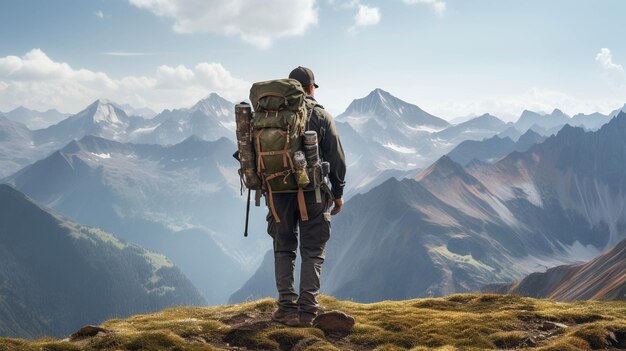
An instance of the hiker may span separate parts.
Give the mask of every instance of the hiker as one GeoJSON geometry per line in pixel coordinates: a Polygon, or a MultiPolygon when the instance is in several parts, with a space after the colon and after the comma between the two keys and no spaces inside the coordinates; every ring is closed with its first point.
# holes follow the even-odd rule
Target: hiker
{"type": "Polygon", "coordinates": [[[304,199],[308,220],[303,220],[297,193],[272,193],[275,212],[280,218],[280,222],[275,219],[271,208],[267,216],[269,234],[273,239],[276,284],[279,295],[278,308],[273,315],[274,320],[290,326],[299,326],[306,327],[311,325],[318,312],[318,303],[316,298],[320,289],[320,275],[325,256],[325,247],[331,231],[330,216],[338,214],[341,210],[343,203],[342,199],[346,167],[344,152],[332,117],[314,98],[315,89],[319,87],[315,82],[314,75],[310,69],[303,67],[297,67],[289,73],[289,78],[299,81],[306,93],[305,100],[308,112],[307,131],[313,131],[317,133],[320,160],[328,162],[330,168],[328,175],[332,188],[325,183],[321,184],[321,191],[304,191],[304,199]],[[299,293],[295,292],[294,277],[296,254],[298,246],[298,233],[302,261],[299,293]],[[323,201],[315,201],[319,199],[320,194],[323,201]]]}

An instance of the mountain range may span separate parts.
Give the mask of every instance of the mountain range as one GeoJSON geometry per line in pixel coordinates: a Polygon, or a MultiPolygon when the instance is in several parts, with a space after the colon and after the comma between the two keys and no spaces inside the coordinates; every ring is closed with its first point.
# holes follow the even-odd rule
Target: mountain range
{"type": "Polygon", "coordinates": [[[485,114],[474,118],[468,121],[451,126],[439,132],[435,133],[436,137],[455,144],[465,140],[481,140],[500,132],[507,128],[508,124],[496,117],[489,114],[485,114]]]}
{"type": "Polygon", "coordinates": [[[527,151],[531,146],[542,142],[547,138],[530,129],[520,137],[515,143],[510,137],[501,137],[497,135],[490,138],[479,141],[475,140],[467,140],[462,142],[446,155],[452,159],[452,160],[462,165],[466,165],[475,160],[485,162],[492,163],[509,154],[514,151],[521,152],[527,151]]]}
{"type": "Polygon", "coordinates": [[[70,114],[62,113],[55,109],[52,109],[42,112],[30,109],[20,106],[6,113],[0,113],[10,120],[24,124],[31,130],[42,129],[59,122],[68,117],[70,114]]]}
{"type": "Polygon", "coordinates": [[[238,164],[231,156],[236,147],[233,142],[225,138],[212,142],[190,137],[176,145],[168,146],[122,143],[89,135],[69,143],[63,148],[21,170],[4,181],[30,197],[75,221],[103,229],[155,251],[163,253],[174,261],[196,286],[209,303],[225,302],[229,294],[241,285],[259,263],[269,243],[269,238],[264,232],[264,214],[252,215],[251,232],[258,234],[244,240],[242,233],[245,204],[239,193],[238,164]]]}
{"type": "Polygon", "coordinates": [[[555,109],[549,114],[544,114],[526,110],[523,111],[519,119],[514,125],[517,130],[521,132],[531,129],[540,134],[548,136],[557,132],[566,124],[573,126],[582,127],[589,130],[596,130],[609,121],[612,117],[598,113],[588,115],[580,113],[570,117],[559,109],[555,109]]]}
{"type": "MultiPolygon", "coordinates": [[[[481,140],[498,134],[503,137],[508,136],[515,140],[530,128],[545,137],[555,133],[566,123],[583,126],[593,131],[610,118],[600,114],[568,116],[557,109],[549,115],[525,111],[517,123],[506,123],[494,116],[486,114],[455,125],[426,112],[417,106],[399,99],[381,89],[375,89],[365,97],[355,100],[335,119],[352,169],[348,174],[348,183],[353,185],[346,193],[347,198],[357,193],[363,193],[386,179],[390,170],[401,172],[412,172],[426,167],[465,140],[481,140]]],[[[0,141],[0,177],[7,176],[61,148],[73,140],[78,140],[87,135],[92,135],[120,142],[169,145],[176,144],[193,135],[211,141],[224,137],[234,140],[234,104],[213,93],[189,108],[166,110],[151,118],[156,113],[145,109],[136,109],[104,99],[97,100],[82,111],[46,128],[34,130],[22,125],[7,125],[6,121],[0,124],[0,134],[12,133],[16,129],[23,129],[19,143],[0,141]]],[[[24,108],[17,108],[15,115],[20,111],[27,114],[38,114],[24,108]]]]}
{"type": "MultiPolygon", "coordinates": [[[[336,124],[346,151],[349,168],[346,182],[352,186],[346,191],[346,198],[366,192],[387,179],[391,170],[403,177],[408,173],[423,169],[464,142],[481,141],[498,135],[503,138],[509,137],[511,142],[506,140],[498,142],[495,138],[486,144],[504,146],[501,150],[489,150],[493,155],[475,155],[478,160],[496,159],[506,155],[513,150],[522,151],[531,146],[533,141],[537,142],[557,132],[565,125],[580,126],[590,130],[596,130],[609,121],[611,117],[597,113],[589,115],[579,114],[571,117],[556,108],[551,114],[543,114],[525,110],[516,123],[506,123],[494,115],[486,114],[452,125],[442,119],[428,113],[417,106],[397,98],[382,89],[376,89],[363,98],[355,99],[344,112],[336,117],[336,124]],[[522,135],[526,135],[520,142],[513,146],[522,135]],[[533,134],[527,134],[527,130],[533,130],[533,134]]],[[[473,154],[472,149],[490,147],[485,144],[470,144],[462,147],[452,155],[457,155],[467,148],[466,153],[473,154]]]]}
{"type": "Polygon", "coordinates": [[[458,143],[467,139],[480,139],[494,135],[503,130],[505,123],[493,116],[485,115],[455,126],[451,125],[444,120],[428,113],[417,106],[397,98],[382,89],[376,89],[363,98],[355,99],[344,112],[336,117],[336,123],[348,161],[347,183],[351,185],[345,195],[347,199],[358,193],[363,193],[390,177],[390,170],[401,177],[423,168],[450,150],[458,143]]]}
{"type": "Polygon", "coordinates": [[[211,94],[191,108],[171,111],[167,110],[150,119],[135,115],[129,115],[127,111],[138,113],[134,109],[120,105],[105,99],[99,99],[83,110],[43,129],[31,130],[25,124],[0,116],[0,177],[7,176],[63,147],[73,140],[78,140],[88,135],[96,136],[116,141],[167,145],[176,144],[193,135],[212,141],[225,137],[234,140],[234,105],[215,94],[211,94]],[[10,141],[1,135],[16,134],[10,141]]]}
{"type": "Polygon", "coordinates": [[[142,118],[130,118],[120,106],[107,100],[101,99],[96,101],[80,112],[60,122],[42,130],[38,130],[34,132],[35,138],[37,144],[47,144],[62,145],[87,135],[92,135],[114,140],[120,140],[126,137],[129,129],[135,129],[131,126],[141,124],[142,118]]]}
{"type": "MultiPolygon", "coordinates": [[[[0,115],[3,115],[13,121],[22,123],[32,130],[44,129],[50,126],[58,123],[72,115],[68,113],[62,113],[55,109],[50,109],[46,111],[40,111],[29,109],[23,106],[20,106],[12,110],[4,113],[0,112],[0,115]]],[[[149,108],[136,108],[128,104],[115,104],[129,116],[136,116],[148,119],[152,118],[158,114],[149,108]]]]}
{"type": "MultiPolygon", "coordinates": [[[[555,135],[523,152],[514,152],[492,164],[477,162],[465,168],[445,155],[413,179],[390,179],[367,193],[356,195],[346,203],[344,211],[333,221],[333,231],[324,268],[323,291],[328,294],[364,302],[476,291],[486,284],[517,280],[530,273],[544,270],[549,267],[592,259],[605,249],[625,238],[626,208],[623,204],[626,190],[626,113],[622,113],[594,133],[580,128],[566,126],[555,135]]],[[[273,296],[273,289],[265,284],[246,284],[246,290],[238,291],[237,296],[273,296]]],[[[271,281],[271,277],[262,278],[253,276],[249,282],[271,281]]],[[[267,274],[268,268],[260,267],[257,274],[267,274]]]]}
{"type": "Polygon", "coordinates": [[[224,137],[235,140],[234,104],[213,93],[206,98],[200,101],[190,108],[170,110],[165,110],[157,115],[152,120],[144,121],[142,125],[138,125],[130,131],[126,141],[141,143],[160,144],[165,145],[178,143],[192,135],[211,141],[224,137]]]}
{"type": "Polygon", "coordinates": [[[76,140],[88,135],[92,135],[116,141],[167,145],[179,143],[190,136],[195,135],[206,140],[213,141],[223,137],[227,137],[234,140],[234,104],[213,93],[190,108],[164,111],[150,119],[128,114],[122,105],[103,99],[97,100],[82,111],[60,122],[45,129],[35,131],[35,137],[38,144],[52,143],[59,144],[65,144],[72,140],[76,140]]]}
{"type": "Polygon", "coordinates": [[[564,113],[558,109],[554,109],[551,114],[546,114],[525,110],[522,113],[519,119],[515,124],[516,128],[519,130],[526,130],[530,129],[534,127],[539,127],[548,130],[555,127],[561,127],[566,124],[567,124],[570,118],[564,113]]]}
{"type": "Polygon", "coordinates": [[[157,311],[170,306],[187,305],[202,305],[206,302],[187,278],[163,255],[148,251],[134,244],[121,240],[106,232],[70,221],[44,207],[38,205],[16,190],[7,185],[0,185],[0,283],[0,336],[31,338],[46,336],[64,337],[86,324],[97,324],[107,319],[157,311]]]}

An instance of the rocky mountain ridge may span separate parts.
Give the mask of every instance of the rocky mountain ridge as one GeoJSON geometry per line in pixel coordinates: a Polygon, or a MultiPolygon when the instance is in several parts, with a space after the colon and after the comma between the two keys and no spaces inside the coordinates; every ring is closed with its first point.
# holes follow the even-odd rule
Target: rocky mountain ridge
{"type": "Polygon", "coordinates": [[[466,166],[473,161],[493,163],[512,152],[524,152],[534,145],[542,142],[547,138],[530,129],[518,138],[515,142],[509,137],[501,137],[497,135],[490,138],[479,141],[475,140],[467,140],[462,142],[446,155],[459,164],[466,166]]]}
{"type": "Polygon", "coordinates": [[[626,239],[619,243],[601,255],[586,263],[577,265],[564,265],[551,268],[544,272],[534,273],[513,284],[497,285],[488,286],[481,290],[486,291],[549,299],[560,301],[595,300],[619,300],[626,301],[626,239]]]}
{"type": "Polygon", "coordinates": [[[62,113],[55,109],[51,109],[46,111],[40,111],[32,110],[22,106],[18,107],[3,114],[9,119],[21,123],[27,126],[29,129],[34,130],[45,128],[51,125],[59,122],[69,116],[70,114],[62,113]]]}

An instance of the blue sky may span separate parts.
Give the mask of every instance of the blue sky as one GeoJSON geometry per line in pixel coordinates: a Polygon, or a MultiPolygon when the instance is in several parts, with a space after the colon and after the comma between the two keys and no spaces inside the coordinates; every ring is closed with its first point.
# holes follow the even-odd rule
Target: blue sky
{"type": "Polygon", "coordinates": [[[461,0],[162,0],[0,0],[0,112],[22,105],[41,110],[53,107],[66,112],[76,112],[98,97],[157,110],[187,106],[214,91],[234,101],[245,99],[251,82],[283,77],[295,66],[304,65],[312,68],[321,87],[316,93],[319,101],[335,114],[342,112],[352,99],[362,97],[375,88],[382,88],[445,119],[488,112],[512,120],[524,109],[549,111],[557,107],[568,113],[600,111],[606,113],[626,103],[626,53],[624,21],[626,1],[614,0],[545,1],[461,0]]]}

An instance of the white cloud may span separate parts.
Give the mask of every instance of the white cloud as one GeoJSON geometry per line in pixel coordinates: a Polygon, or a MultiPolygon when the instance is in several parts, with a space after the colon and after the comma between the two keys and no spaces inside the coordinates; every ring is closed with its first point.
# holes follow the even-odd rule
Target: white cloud
{"type": "Polygon", "coordinates": [[[164,65],[157,68],[156,76],[158,83],[158,87],[166,89],[176,89],[183,88],[187,86],[192,83],[195,78],[195,73],[191,70],[182,65],[176,67],[172,67],[164,65]]]}
{"type": "Polygon", "coordinates": [[[415,4],[425,4],[431,6],[431,7],[435,12],[438,16],[443,16],[446,10],[446,2],[441,0],[403,0],[403,2],[410,5],[415,4]]]}
{"type": "Polygon", "coordinates": [[[182,65],[174,66],[162,65],[156,69],[154,74],[149,76],[128,76],[117,79],[112,78],[104,72],[96,72],[86,69],[74,69],[69,64],[53,61],[41,49],[33,49],[21,57],[15,56],[0,57],[0,110],[9,110],[21,105],[40,110],[52,108],[68,112],[77,112],[93,101],[99,98],[108,98],[119,103],[128,103],[137,107],[149,107],[156,110],[167,108],[190,106],[210,93],[215,92],[232,101],[246,99],[250,83],[235,77],[219,63],[202,62],[191,68],[182,65]]]}
{"type": "Polygon", "coordinates": [[[381,16],[379,9],[375,7],[371,7],[364,5],[359,5],[359,9],[357,13],[354,18],[355,22],[355,26],[360,26],[358,27],[375,25],[380,22],[381,16]]]}
{"type": "Polygon", "coordinates": [[[196,78],[203,86],[210,86],[219,91],[222,91],[225,96],[232,96],[238,92],[249,89],[250,83],[234,77],[219,63],[208,63],[204,62],[199,64],[195,68],[196,74],[196,78]]]}
{"type": "Polygon", "coordinates": [[[34,49],[26,53],[22,58],[15,56],[0,57],[0,79],[6,79],[10,81],[33,82],[40,82],[53,81],[61,79],[67,79],[97,84],[109,88],[115,88],[115,82],[108,78],[105,74],[98,72],[93,72],[86,70],[74,70],[66,63],[60,63],[52,61],[41,49],[34,49]]]}
{"type": "Polygon", "coordinates": [[[265,0],[261,2],[252,0],[129,0],[132,5],[149,11],[158,16],[174,18],[173,30],[179,33],[188,33],[205,32],[238,36],[244,41],[261,48],[268,48],[276,38],[301,35],[309,28],[317,23],[318,13],[315,0],[265,0]]]}
{"type": "Polygon", "coordinates": [[[101,19],[105,18],[104,17],[104,13],[100,10],[99,10],[95,12],[94,11],[94,15],[101,19]]]}
{"type": "Polygon", "coordinates": [[[353,24],[348,28],[348,32],[355,35],[361,27],[377,25],[381,19],[381,13],[379,8],[361,4],[361,0],[328,0],[330,5],[340,9],[351,9],[358,8],[353,20],[353,24]]]}
{"type": "Polygon", "coordinates": [[[617,64],[613,62],[613,57],[611,51],[607,48],[602,48],[598,54],[596,55],[595,60],[601,67],[607,71],[612,72],[624,73],[624,69],[621,64],[617,64]]]}

